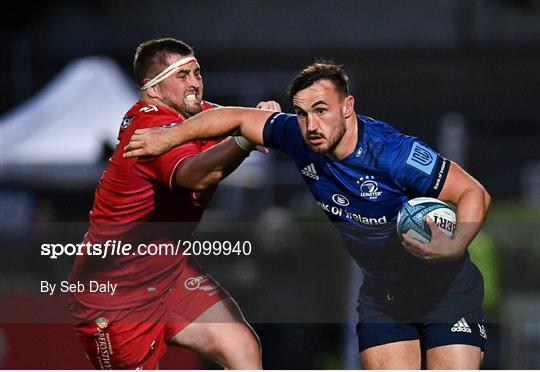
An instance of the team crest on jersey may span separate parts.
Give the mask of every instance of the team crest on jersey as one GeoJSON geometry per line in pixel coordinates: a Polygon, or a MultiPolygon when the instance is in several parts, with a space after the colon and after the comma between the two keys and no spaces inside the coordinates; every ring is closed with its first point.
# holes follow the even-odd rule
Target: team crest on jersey
{"type": "Polygon", "coordinates": [[[108,319],[104,317],[100,317],[96,319],[95,318],[95,323],[100,330],[107,328],[109,323],[109,319],[108,319]]]}
{"type": "Polygon", "coordinates": [[[374,180],[374,176],[367,175],[364,177],[362,177],[357,180],[357,183],[360,184],[360,196],[366,199],[373,200],[378,199],[382,195],[382,191],[379,191],[378,183],[374,180]]]}
{"type": "Polygon", "coordinates": [[[130,125],[132,122],[134,118],[134,116],[129,116],[125,115],[123,119],[121,125],[121,129],[127,129],[130,125]]]}

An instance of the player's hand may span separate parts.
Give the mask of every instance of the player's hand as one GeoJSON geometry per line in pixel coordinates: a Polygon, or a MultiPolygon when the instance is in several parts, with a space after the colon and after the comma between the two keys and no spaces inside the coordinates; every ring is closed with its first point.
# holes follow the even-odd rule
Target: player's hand
{"type": "Polygon", "coordinates": [[[461,251],[456,247],[455,242],[439,229],[434,221],[427,216],[424,219],[430,228],[431,232],[431,239],[429,243],[423,243],[413,238],[406,234],[401,235],[404,238],[403,245],[408,252],[417,257],[432,262],[442,262],[454,260],[458,258],[461,251]]]}
{"type": "Polygon", "coordinates": [[[151,156],[155,156],[160,155],[168,151],[174,147],[166,128],[156,127],[155,128],[137,129],[132,136],[127,146],[123,147],[126,152],[122,156],[128,158],[132,157],[151,156]]]}
{"type": "Polygon", "coordinates": [[[281,112],[281,107],[279,103],[275,101],[262,101],[257,104],[256,108],[261,109],[273,111],[281,112]]]}

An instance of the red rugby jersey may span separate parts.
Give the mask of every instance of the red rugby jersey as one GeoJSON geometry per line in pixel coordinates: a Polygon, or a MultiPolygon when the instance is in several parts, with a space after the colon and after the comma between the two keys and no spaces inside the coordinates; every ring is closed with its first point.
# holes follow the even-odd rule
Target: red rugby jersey
{"type": "MultiPolygon", "coordinates": [[[[79,281],[85,285],[85,292],[74,293],[73,299],[87,307],[104,310],[123,309],[144,304],[157,298],[171,286],[182,270],[182,254],[140,255],[136,247],[140,244],[161,243],[171,243],[176,246],[179,240],[189,240],[214,190],[198,192],[176,186],[175,171],[184,159],[199,153],[220,141],[193,141],[180,146],[160,156],[145,158],[123,158],[124,149],[135,129],[172,125],[186,120],[182,115],[166,107],[150,105],[139,101],[126,113],[119,132],[119,143],[111,158],[95,192],[93,207],[89,214],[89,228],[84,240],[93,244],[103,244],[109,240],[133,245],[129,255],[115,255],[104,258],[94,255],[77,256],[70,279],[71,284],[79,281]],[[115,294],[95,292],[90,292],[89,281],[117,284],[115,294]]],[[[217,106],[203,102],[203,111],[217,106]]]]}

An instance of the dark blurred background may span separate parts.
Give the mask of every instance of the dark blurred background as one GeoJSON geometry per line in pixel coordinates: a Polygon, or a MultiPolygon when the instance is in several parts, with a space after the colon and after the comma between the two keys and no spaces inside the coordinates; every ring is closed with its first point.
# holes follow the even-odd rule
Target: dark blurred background
{"type": "MultiPolygon", "coordinates": [[[[0,312],[6,324],[0,325],[0,368],[89,368],[66,323],[62,299],[45,299],[38,292],[39,280],[65,280],[71,264],[69,257],[52,262],[39,256],[39,243],[44,239],[77,242],[84,232],[95,186],[111,152],[122,116],[137,97],[131,70],[134,48],[143,41],[170,35],[194,46],[205,78],[205,98],[218,104],[252,106],[264,99],[278,100],[286,112],[292,109],[285,95],[287,84],[298,71],[319,57],[345,65],[358,112],[390,123],[406,133],[417,136],[457,162],[483,183],[493,197],[493,206],[485,226],[470,251],[486,278],[486,307],[491,330],[485,368],[540,368],[540,288],[537,263],[540,258],[540,151],[540,0],[362,0],[350,1],[58,1],[31,3],[8,2],[2,5],[0,67],[0,312]],[[68,352],[60,356],[32,340],[37,334],[55,339],[68,352]],[[37,306],[43,314],[55,314],[36,327],[32,317],[37,306]]],[[[351,332],[359,280],[336,235],[310,197],[293,165],[281,154],[255,155],[221,186],[197,233],[204,239],[251,239],[255,250],[249,258],[203,258],[206,267],[230,290],[261,337],[266,368],[358,368],[355,336],[351,332]]],[[[171,349],[165,368],[215,367],[171,349]]]]}

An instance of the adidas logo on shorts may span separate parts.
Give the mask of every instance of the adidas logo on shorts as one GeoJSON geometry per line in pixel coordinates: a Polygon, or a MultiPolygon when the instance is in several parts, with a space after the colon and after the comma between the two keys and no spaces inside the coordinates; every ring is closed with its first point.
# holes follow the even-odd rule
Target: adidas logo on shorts
{"type": "Polygon", "coordinates": [[[463,317],[455,323],[451,329],[452,332],[459,332],[472,333],[472,331],[471,329],[464,318],[463,317]]]}

